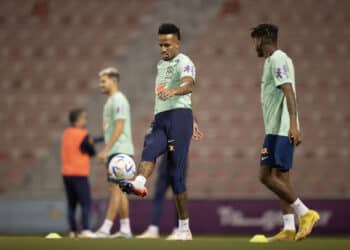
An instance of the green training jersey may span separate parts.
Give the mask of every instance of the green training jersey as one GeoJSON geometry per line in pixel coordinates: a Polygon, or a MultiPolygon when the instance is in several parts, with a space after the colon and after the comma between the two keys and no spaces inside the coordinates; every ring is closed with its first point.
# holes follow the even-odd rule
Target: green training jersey
{"type": "Polygon", "coordinates": [[[119,138],[112,148],[108,154],[111,155],[117,153],[122,153],[130,155],[134,155],[134,148],[132,140],[131,126],[130,109],[129,103],[125,95],[120,92],[118,92],[111,96],[110,96],[104,106],[103,113],[103,121],[104,139],[106,144],[111,138],[115,128],[115,121],[120,119],[125,121],[123,131],[119,138]]]}
{"type": "MultiPolygon", "coordinates": [[[[265,133],[275,135],[288,136],[288,132],[290,127],[290,119],[285,96],[283,92],[279,87],[284,84],[290,83],[295,93],[295,80],[294,67],[291,59],[287,55],[287,54],[280,50],[275,50],[272,55],[265,60],[262,79],[261,92],[261,97],[263,116],[265,128],[265,133]]],[[[298,127],[300,126],[297,117],[298,127]]]]}
{"type": "Polygon", "coordinates": [[[155,114],[169,110],[180,108],[185,108],[192,109],[191,97],[191,93],[184,95],[179,95],[173,96],[168,99],[164,101],[159,98],[157,94],[164,88],[173,88],[181,86],[181,79],[184,77],[192,77],[195,81],[195,67],[193,63],[190,58],[185,55],[181,53],[169,61],[161,60],[160,61],[157,66],[157,74],[155,84],[155,114]]]}

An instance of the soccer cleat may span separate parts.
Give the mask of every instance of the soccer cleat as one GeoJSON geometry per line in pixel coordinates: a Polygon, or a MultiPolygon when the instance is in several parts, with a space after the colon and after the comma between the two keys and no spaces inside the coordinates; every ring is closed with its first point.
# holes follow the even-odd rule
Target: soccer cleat
{"type": "Polygon", "coordinates": [[[192,234],[190,230],[179,230],[178,228],[174,234],[174,236],[170,238],[168,236],[167,240],[172,240],[183,241],[192,240],[192,234]]]}
{"type": "Polygon", "coordinates": [[[77,234],[75,232],[71,231],[70,233],[69,231],[68,237],[72,239],[77,237],[77,234]]]}
{"type": "Polygon", "coordinates": [[[137,236],[136,237],[136,238],[143,239],[156,239],[160,237],[158,232],[155,232],[149,229],[146,230],[146,231],[141,234],[137,236]]]}
{"type": "Polygon", "coordinates": [[[310,210],[304,215],[299,217],[299,228],[297,233],[295,237],[295,241],[296,239],[297,241],[305,239],[311,232],[315,224],[320,218],[319,214],[315,211],[314,210],[310,210]]]}
{"type": "Polygon", "coordinates": [[[89,230],[83,230],[78,236],[78,238],[96,238],[96,234],[92,232],[89,230]]]}
{"type": "Polygon", "coordinates": [[[176,240],[176,236],[179,229],[178,228],[174,228],[171,234],[167,236],[169,237],[166,238],[166,240],[176,240]]]}
{"type": "Polygon", "coordinates": [[[131,232],[127,233],[125,232],[119,231],[115,233],[111,235],[110,234],[110,238],[120,238],[129,239],[133,237],[132,233],[131,232]]]}
{"type": "Polygon", "coordinates": [[[119,181],[119,185],[122,191],[128,194],[133,194],[137,196],[144,197],[148,194],[148,192],[147,188],[143,187],[144,188],[136,188],[133,183],[134,182],[129,182],[125,180],[121,180],[123,181],[119,181]]]}
{"type": "Polygon", "coordinates": [[[133,185],[129,182],[125,180],[120,180],[118,184],[119,184],[120,189],[124,192],[128,194],[132,193],[132,191],[133,185]]]}
{"type": "Polygon", "coordinates": [[[281,230],[280,232],[273,236],[268,238],[269,243],[270,242],[283,241],[294,241],[296,233],[295,230],[281,230]]]}
{"type": "Polygon", "coordinates": [[[111,234],[109,233],[107,233],[99,230],[95,232],[95,238],[110,238],[111,236],[111,234]]]}

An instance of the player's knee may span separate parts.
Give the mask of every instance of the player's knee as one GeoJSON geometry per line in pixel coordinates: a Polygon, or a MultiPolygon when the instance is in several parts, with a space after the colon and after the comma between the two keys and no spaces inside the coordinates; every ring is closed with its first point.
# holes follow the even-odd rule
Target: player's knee
{"type": "Polygon", "coordinates": [[[114,188],[115,184],[111,182],[109,182],[108,187],[109,192],[111,195],[114,191],[114,188]]]}
{"type": "Polygon", "coordinates": [[[259,178],[260,182],[266,186],[270,186],[271,184],[271,176],[263,174],[260,174],[259,178]]]}
{"type": "Polygon", "coordinates": [[[174,179],[172,183],[172,187],[174,194],[178,194],[186,192],[186,187],[185,183],[184,178],[177,178],[179,179],[174,179]]]}
{"type": "Polygon", "coordinates": [[[118,184],[114,182],[110,182],[109,187],[110,193],[109,193],[111,197],[119,197],[121,192],[120,188],[118,184]]]}
{"type": "Polygon", "coordinates": [[[143,162],[151,162],[155,163],[156,161],[156,155],[150,147],[145,147],[142,153],[142,157],[141,158],[143,162]]]}
{"type": "Polygon", "coordinates": [[[157,185],[154,195],[154,200],[158,200],[158,201],[163,199],[165,196],[167,189],[168,188],[162,188],[164,187],[159,188],[157,185]]]}

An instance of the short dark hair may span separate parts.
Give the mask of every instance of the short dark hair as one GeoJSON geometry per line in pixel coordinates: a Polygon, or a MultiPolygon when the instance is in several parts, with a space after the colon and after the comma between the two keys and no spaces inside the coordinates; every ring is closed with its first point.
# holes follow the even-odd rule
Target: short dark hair
{"type": "Polygon", "coordinates": [[[159,35],[174,34],[177,36],[178,40],[181,40],[181,35],[180,30],[175,24],[169,23],[164,23],[159,26],[158,33],[159,35]]]}
{"type": "Polygon", "coordinates": [[[78,119],[80,115],[84,112],[86,111],[82,108],[78,108],[71,110],[69,113],[69,117],[68,117],[70,125],[73,126],[74,126],[78,119]]]}
{"type": "Polygon", "coordinates": [[[278,38],[278,30],[279,30],[277,26],[272,24],[259,24],[259,25],[253,28],[252,27],[251,36],[252,38],[256,38],[263,37],[269,39],[273,42],[276,43],[278,38]]]}

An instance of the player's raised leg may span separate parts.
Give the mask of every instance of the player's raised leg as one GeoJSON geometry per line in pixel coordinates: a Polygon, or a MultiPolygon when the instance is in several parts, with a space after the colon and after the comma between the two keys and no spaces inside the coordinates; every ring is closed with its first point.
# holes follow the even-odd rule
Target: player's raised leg
{"type": "Polygon", "coordinates": [[[142,154],[142,159],[138,169],[138,174],[134,181],[130,182],[127,181],[121,182],[119,184],[122,190],[127,193],[131,193],[143,197],[148,194],[148,190],[145,186],[147,180],[153,172],[155,164],[157,158],[167,150],[167,137],[164,131],[160,128],[160,124],[164,123],[164,115],[160,114],[155,116],[155,120],[152,124],[150,132],[145,136],[144,147],[142,154]]]}
{"type": "Polygon", "coordinates": [[[136,238],[143,238],[154,239],[159,238],[159,228],[160,220],[163,208],[166,192],[170,184],[170,178],[168,169],[168,159],[166,152],[162,157],[160,163],[158,167],[158,173],[153,200],[153,206],[151,223],[145,231],[136,238]]]}

